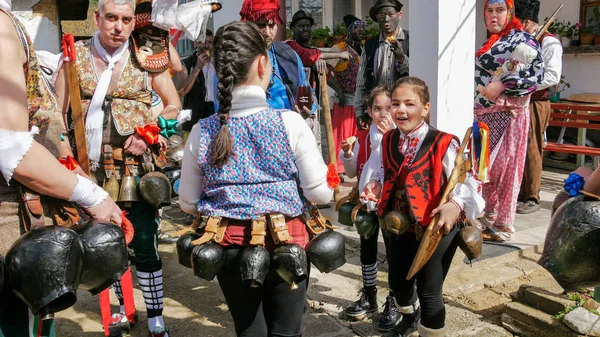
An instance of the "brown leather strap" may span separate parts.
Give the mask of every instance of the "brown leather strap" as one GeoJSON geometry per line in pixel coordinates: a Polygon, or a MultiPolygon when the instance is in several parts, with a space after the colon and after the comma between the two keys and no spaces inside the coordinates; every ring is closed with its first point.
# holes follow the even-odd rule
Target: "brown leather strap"
{"type": "Polygon", "coordinates": [[[359,202],[356,205],[353,209],[351,215],[351,221],[354,223],[356,221],[356,217],[358,213],[360,210],[367,211],[366,205],[363,204],[359,202]]]}
{"type": "Polygon", "coordinates": [[[292,238],[288,230],[287,224],[285,218],[282,214],[269,214],[270,224],[270,229],[273,241],[277,245],[284,243],[291,242],[292,238]]]}
{"type": "Polygon", "coordinates": [[[212,241],[219,243],[222,242],[223,238],[225,234],[227,225],[229,220],[225,218],[210,216],[207,221],[205,228],[204,233],[200,238],[191,242],[192,245],[197,245],[212,241]]]}
{"type": "Polygon", "coordinates": [[[221,218],[221,219],[218,226],[217,231],[214,237],[213,236],[213,241],[217,243],[221,243],[224,237],[229,220],[228,218],[221,218]]]}
{"type": "Polygon", "coordinates": [[[19,184],[17,188],[20,195],[20,203],[21,217],[23,221],[24,226],[27,231],[45,226],[45,220],[43,214],[44,211],[43,208],[40,195],[24,186],[24,185],[19,184]]]}
{"type": "Polygon", "coordinates": [[[105,172],[107,178],[111,178],[111,177],[114,173],[115,168],[114,161],[114,157],[113,150],[111,146],[107,144],[103,145],[103,164],[105,172]]]}
{"type": "Polygon", "coordinates": [[[356,203],[358,203],[359,199],[358,189],[356,185],[348,195],[342,198],[336,203],[335,210],[339,211],[341,207],[344,203],[348,201],[356,203]]]}
{"type": "Polygon", "coordinates": [[[266,231],[267,221],[265,215],[257,218],[252,219],[251,226],[251,238],[250,245],[265,246],[265,238],[267,233],[266,231]]]}
{"type": "Polygon", "coordinates": [[[45,198],[45,200],[48,204],[50,211],[53,216],[53,220],[54,224],[62,227],[71,228],[77,225],[81,219],[80,215],[76,207],[72,203],[60,199],[52,198],[45,198]]]}
{"type": "Polygon", "coordinates": [[[333,229],[335,227],[327,223],[327,219],[325,218],[317,207],[313,207],[313,208],[309,210],[308,217],[305,213],[304,217],[307,229],[312,235],[318,235],[322,233],[328,229],[333,229]]]}

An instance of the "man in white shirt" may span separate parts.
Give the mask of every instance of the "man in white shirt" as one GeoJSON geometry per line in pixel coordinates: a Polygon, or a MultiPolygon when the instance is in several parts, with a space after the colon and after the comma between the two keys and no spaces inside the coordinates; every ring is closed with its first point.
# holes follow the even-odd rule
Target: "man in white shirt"
{"type": "MultiPolygon", "coordinates": [[[[530,112],[531,116],[528,147],[523,179],[521,186],[520,198],[524,203],[517,208],[517,213],[524,214],[534,213],[540,209],[539,194],[541,184],[542,164],[542,155],[545,129],[548,125],[551,108],[549,99],[557,93],[557,87],[560,81],[562,69],[562,56],[563,52],[560,40],[550,33],[545,33],[539,41],[541,46],[541,51],[545,66],[545,71],[543,80],[531,97],[530,112]]],[[[515,12],[516,16],[522,23],[526,32],[533,35],[537,33],[540,28],[538,16],[539,16],[540,0],[517,0],[515,12]]]]}

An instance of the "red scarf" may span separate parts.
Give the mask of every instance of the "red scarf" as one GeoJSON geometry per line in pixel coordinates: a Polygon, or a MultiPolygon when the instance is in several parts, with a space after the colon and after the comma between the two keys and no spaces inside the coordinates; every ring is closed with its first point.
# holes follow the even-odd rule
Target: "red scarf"
{"type": "MultiPolygon", "coordinates": [[[[492,34],[491,33],[488,39],[483,45],[476,53],[476,57],[480,56],[487,52],[498,40],[507,35],[514,29],[518,31],[522,31],[523,29],[522,23],[515,17],[515,11],[514,0],[505,0],[508,11],[506,22],[501,32],[492,34]]],[[[486,0],[486,3],[484,7],[484,21],[485,19],[485,12],[487,8],[489,0],[486,0]]]]}

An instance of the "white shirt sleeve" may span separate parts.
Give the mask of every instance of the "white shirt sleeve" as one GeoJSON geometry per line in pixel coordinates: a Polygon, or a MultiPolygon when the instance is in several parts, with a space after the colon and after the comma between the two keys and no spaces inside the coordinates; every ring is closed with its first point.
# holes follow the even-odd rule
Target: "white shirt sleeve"
{"type": "Polygon", "coordinates": [[[291,147],[295,157],[294,161],[298,170],[300,186],[305,197],[310,201],[316,204],[322,204],[329,203],[333,196],[333,190],[327,185],[327,177],[328,169],[324,162],[313,134],[309,127],[299,114],[293,111],[282,111],[282,117],[288,136],[291,147]]]}
{"type": "MultiPolygon", "coordinates": [[[[450,195],[450,200],[454,202],[459,208],[465,212],[467,219],[473,219],[478,217],[485,207],[485,201],[479,193],[481,182],[475,179],[469,171],[464,183],[458,183],[450,195]]],[[[444,156],[443,161],[443,169],[446,180],[450,177],[454,168],[454,163],[460,146],[458,142],[453,139],[444,156]]]]}
{"type": "Polygon", "coordinates": [[[542,47],[542,56],[545,66],[544,71],[545,71],[542,83],[537,89],[540,90],[559,84],[562,72],[562,61],[563,49],[560,41],[554,37],[548,36],[543,40],[542,47]]]}
{"type": "Polygon", "coordinates": [[[181,178],[179,190],[179,198],[180,208],[185,212],[193,215],[197,215],[197,205],[202,195],[203,175],[198,163],[199,151],[199,142],[200,128],[198,123],[192,129],[188,137],[185,147],[182,163],[181,178]]]}
{"type": "Polygon", "coordinates": [[[360,145],[358,141],[356,141],[353,149],[350,153],[352,157],[348,158],[344,157],[344,153],[342,149],[339,154],[339,159],[343,164],[346,175],[350,178],[356,177],[357,173],[357,157],[354,153],[358,154],[360,150],[360,145]]]}

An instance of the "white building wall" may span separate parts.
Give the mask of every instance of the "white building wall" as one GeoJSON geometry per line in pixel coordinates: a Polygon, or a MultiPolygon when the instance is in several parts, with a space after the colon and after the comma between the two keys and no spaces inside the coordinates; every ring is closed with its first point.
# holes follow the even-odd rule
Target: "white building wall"
{"type": "Polygon", "coordinates": [[[38,1],[40,0],[12,0],[12,12],[24,25],[34,44],[35,50],[45,50],[56,54],[60,52],[60,34],[57,21],[57,12],[54,0],[38,1]]]}

